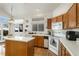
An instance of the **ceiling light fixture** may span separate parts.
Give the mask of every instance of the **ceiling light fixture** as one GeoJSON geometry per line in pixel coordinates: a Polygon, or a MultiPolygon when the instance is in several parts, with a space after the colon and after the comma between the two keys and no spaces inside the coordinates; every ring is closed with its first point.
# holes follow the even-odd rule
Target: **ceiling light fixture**
{"type": "Polygon", "coordinates": [[[10,13],[10,17],[9,22],[13,22],[14,21],[13,16],[13,5],[11,5],[10,13]]]}

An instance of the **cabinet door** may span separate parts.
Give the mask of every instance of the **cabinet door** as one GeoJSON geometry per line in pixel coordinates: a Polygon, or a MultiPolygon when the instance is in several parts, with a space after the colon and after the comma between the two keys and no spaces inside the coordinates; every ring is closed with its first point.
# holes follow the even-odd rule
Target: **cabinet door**
{"type": "Polygon", "coordinates": [[[58,16],[56,22],[62,22],[62,15],[60,16],[58,16]]]}
{"type": "Polygon", "coordinates": [[[79,3],[77,3],[77,27],[79,27],[79,3]]]}
{"type": "Polygon", "coordinates": [[[52,23],[56,22],[57,18],[57,17],[53,18],[52,19],[52,23]]]}
{"type": "Polygon", "coordinates": [[[47,20],[47,28],[50,29],[51,29],[52,18],[51,20],[51,18],[47,20]]]}
{"type": "Polygon", "coordinates": [[[68,13],[67,13],[63,15],[63,28],[66,29],[68,28],[68,13]]]}
{"type": "MultiPolygon", "coordinates": [[[[58,17],[56,17],[52,19],[52,24],[56,22],[57,18],[58,17]]],[[[53,25],[51,28],[53,29],[53,25]]]]}
{"type": "Polygon", "coordinates": [[[60,43],[60,47],[59,52],[59,56],[71,56],[71,54],[69,52],[61,42],[60,43]]]}
{"type": "Polygon", "coordinates": [[[38,36],[33,36],[35,37],[34,42],[34,46],[38,46],[38,36]]]}
{"type": "Polygon", "coordinates": [[[42,36],[38,36],[38,46],[40,47],[44,47],[44,37],[42,36]]]}
{"type": "Polygon", "coordinates": [[[60,43],[60,45],[59,56],[65,56],[66,55],[65,52],[66,50],[62,43],[60,43]]]}
{"type": "Polygon", "coordinates": [[[34,54],[34,40],[32,40],[28,42],[27,47],[27,56],[33,56],[34,54]]]}
{"type": "Polygon", "coordinates": [[[7,56],[11,56],[15,55],[16,52],[15,51],[12,47],[16,47],[14,45],[16,44],[11,41],[6,40],[5,43],[5,55],[7,56]]]}
{"type": "Polygon", "coordinates": [[[66,56],[71,56],[71,54],[69,53],[67,49],[66,50],[66,56]]]}
{"type": "Polygon", "coordinates": [[[71,8],[68,13],[68,19],[69,17],[68,21],[69,25],[68,27],[71,28],[75,28],[76,26],[76,4],[74,4],[71,8]]]}
{"type": "Polygon", "coordinates": [[[44,37],[42,36],[35,36],[35,41],[34,45],[38,47],[44,47],[44,37]]]}
{"type": "Polygon", "coordinates": [[[21,42],[9,40],[6,40],[6,44],[5,49],[6,47],[5,54],[7,56],[23,56],[27,55],[26,52],[27,54],[26,49],[27,51],[26,47],[27,49],[26,44],[27,43],[22,42],[24,43],[21,42]]]}

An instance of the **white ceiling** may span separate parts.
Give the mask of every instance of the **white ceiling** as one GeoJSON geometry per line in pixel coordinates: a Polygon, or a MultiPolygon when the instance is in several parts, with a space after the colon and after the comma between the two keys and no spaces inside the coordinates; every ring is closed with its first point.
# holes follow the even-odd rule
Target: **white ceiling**
{"type": "Polygon", "coordinates": [[[51,15],[53,10],[55,10],[55,8],[56,8],[62,3],[0,3],[0,15],[3,16],[9,16],[10,18],[11,12],[11,6],[13,6],[13,10],[12,15],[13,13],[14,18],[18,18],[31,17],[44,16],[50,16],[51,15]]]}

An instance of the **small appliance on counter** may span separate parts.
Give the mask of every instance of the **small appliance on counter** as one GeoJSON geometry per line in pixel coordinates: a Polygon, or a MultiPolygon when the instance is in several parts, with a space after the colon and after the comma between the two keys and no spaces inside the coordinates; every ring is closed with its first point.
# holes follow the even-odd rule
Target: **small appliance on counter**
{"type": "Polygon", "coordinates": [[[71,41],[76,41],[77,38],[79,38],[79,32],[75,31],[67,31],[66,34],[66,38],[71,41]]]}
{"type": "Polygon", "coordinates": [[[76,38],[75,31],[67,31],[66,33],[66,37],[67,39],[72,41],[76,41],[76,38]]]}

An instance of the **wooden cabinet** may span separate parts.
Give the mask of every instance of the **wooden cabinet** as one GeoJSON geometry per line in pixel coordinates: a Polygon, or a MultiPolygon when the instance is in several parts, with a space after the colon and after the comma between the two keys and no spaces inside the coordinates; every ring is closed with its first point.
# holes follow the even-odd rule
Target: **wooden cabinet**
{"type": "Polygon", "coordinates": [[[56,22],[62,22],[63,18],[62,15],[60,16],[58,16],[56,22]]]}
{"type": "Polygon", "coordinates": [[[52,19],[52,23],[57,22],[63,22],[63,28],[66,29],[75,28],[79,27],[79,4],[77,3],[78,4],[74,3],[71,7],[66,14],[59,16],[56,17],[52,19]]]}
{"type": "Polygon", "coordinates": [[[63,22],[63,25],[64,29],[76,28],[79,27],[79,4],[77,3],[78,4],[74,3],[71,7],[66,14],[62,15],[52,18],[52,21],[49,21],[49,26],[47,27],[51,29],[51,27],[52,23],[59,22],[63,22]]]}
{"type": "Polygon", "coordinates": [[[38,36],[33,36],[35,37],[34,42],[34,46],[38,46],[38,36]]]}
{"type": "Polygon", "coordinates": [[[63,28],[66,29],[68,28],[68,13],[67,13],[63,15],[63,28]]]}
{"type": "Polygon", "coordinates": [[[68,28],[76,28],[76,4],[73,4],[73,5],[68,12],[68,28]]]}
{"type": "Polygon", "coordinates": [[[66,56],[71,56],[71,55],[67,49],[66,52],[66,56]]]}
{"type": "MultiPolygon", "coordinates": [[[[51,25],[56,22],[57,18],[55,17],[56,18],[52,18],[52,21],[51,25]]],[[[53,26],[50,28],[53,29],[53,26]]]]}
{"type": "Polygon", "coordinates": [[[77,3],[77,27],[79,27],[79,3],[77,3]]]}
{"type": "Polygon", "coordinates": [[[51,27],[52,19],[50,18],[51,19],[47,19],[47,28],[50,29],[51,29],[51,27]]]}
{"type": "Polygon", "coordinates": [[[60,56],[66,56],[66,48],[62,45],[64,44],[60,43],[60,56]]]}
{"type": "Polygon", "coordinates": [[[53,18],[52,19],[52,23],[55,23],[57,19],[57,17],[53,18]]]}
{"type": "Polygon", "coordinates": [[[60,56],[71,56],[71,55],[68,51],[61,42],[60,44],[59,55],[60,56]]]}
{"type": "Polygon", "coordinates": [[[34,42],[34,46],[40,47],[44,47],[44,37],[42,36],[33,36],[35,37],[34,42]]]}
{"type": "MultiPolygon", "coordinates": [[[[56,17],[52,19],[52,24],[58,22],[62,22],[63,18],[62,15],[57,17],[56,17]]],[[[53,30],[53,27],[52,28],[53,30]]]]}
{"type": "Polygon", "coordinates": [[[52,23],[58,22],[62,22],[63,18],[62,14],[61,16],[58,16],[52,19],[52,23]]]}
{"type": "Polygon", "coordinates": [[[8,56],[33,56],[34,54],[34,41],[32,40],[28,42],[24,42],[11,40],[6,40],[5,43],[5,55],[8,56]]]}
{"type": "Polygon", "coordinates": [[[77,26],[76,27],[77,21],[76,23],[77,17],[77,13],[75,12],[77,12],[76,8],[76,4],[73,4],[72,6],[67,13],[63,15],[63,25],[64,29],[76,28],[77,26]]]}
{"type": "Polygon", "coordinates": [[[48,56],[58,56],[56,54],[49,50],[48,51],[48,56]]]}

